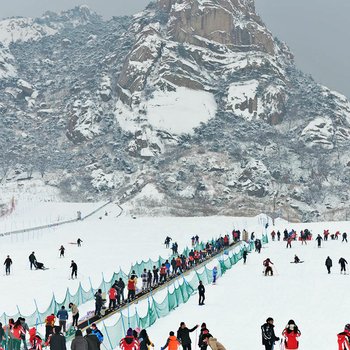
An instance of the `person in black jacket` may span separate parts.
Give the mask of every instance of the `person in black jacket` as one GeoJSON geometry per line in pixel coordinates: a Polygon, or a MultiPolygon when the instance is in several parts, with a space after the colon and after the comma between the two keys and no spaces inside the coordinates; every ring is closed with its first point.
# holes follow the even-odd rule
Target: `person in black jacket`
{"type": "Polygon", "coordinates": [[[140,345],[140,350],[146,350],[150,349],[151,346],[154,347],[154,344],[151,342],[145,329],[142,329],[139,334],[138,337],[138,338],[140,345]]]}
{"type": "Polygon", "coordinates": [[[117,302],[119,306],[122,300],[123,303],[125,301],[124,294],[125,284],[121,277],[116,284],[117,296],[117,302]]]}
{"type": "Polygon", "coordinates": [[[346,264],[348,264],[346,260],[342,257],[339,259],[339,263],[341,267],[341,269],[340,273],[342,274],[343,270],[345,275],[346,273],[346,264]]]}
{"type": "Polygon", "coordinates": [[[200,326],[198,325],[197,325],[190,329],[187,328],[185,322],[181,322],[180,325],[180,326],[177,332],[177,337],[181,343],[183,350],[191,350],[191,339],[189,333],[194,331],[195,330],[200,326]]]}
{"type": "Polygon", "coordinates": [[[203,281],[199,281],[198,291],[199,293],[199,305],[204,305],[205,295],[205,288],[202,282],[203,281]]]}
{"type": "Polygon", "coordinates": [[[36,253],[32,252],[29,257],[30,265],[30,267],[31,271],[33,266],[36,268],[36,264],[37,258],[36,260],[35,254],[36,253]]]}
{"type": "Polygon", "coordinates": [[[276,340],[277,342],[280,338],[275,335],[273,322],[274,322],[273,318],[269,317],[268,319],[267,317],[266,323],[261,326],[262,336],[262,343],[265,347],[265,350],[272,350],[276,340]]]}
{"type": "Polygon", "coordinates": [[[248,252],[245,248],[242,254],[243,259],[243,263],[246,264],[246,263],[248,252]]]}
{"type": "Polygon", "coordinates": [[[12,264],[12,261],[9,255],[8,255],[4,262],[6,275],[10,275],[10,268],[12,264]]]}
{"type": "Polygon", "coordinates": [[[94,334],[92,334],[92,330],[90,327],[86,329],[86,334],[84,337],[86,340],[88,344],[88,350],[100,350],[100,343],[97,336],[94,334]]]}
{"type": "Polygon", "coordinates": [[[204,336],[205,334],[209,334],[211,336],[208,329],[207,330],[206,323],[202,323],[198,340],[198,345],[200,349],[201,350],[207,350],[208,344],[203,341],[204,336]]]}
{"type": "Polygon", "coordinates": [[[95,294],[95,315],[99,316],[100,318],[101,314],[101,310],[103,305],[102,291],[103,290],[99,289],[98,290],[95,294]]]}
{"type": "Polygon", "coordinates": [[[77,270],[78,268],[76,263],[72,260],[71,263],[70,268],[72,269],[71,274],[71,279],[75,278],[74,277],[74,275],[76,279],[77,277],[77,270]]]}
{"type": "Polygon", "coordinates": [[[332,261],[332,259],[328,256],[325,262],[325,264],[329,275],[331,273],[332,261]]]}
{"type": "Polygon", "coordinates": [[[66,341],[64,336],[62,335],[60,326],[55,326],[54,329],[54,331],[50,338],[50,350],[66,350],[66,341]]]}

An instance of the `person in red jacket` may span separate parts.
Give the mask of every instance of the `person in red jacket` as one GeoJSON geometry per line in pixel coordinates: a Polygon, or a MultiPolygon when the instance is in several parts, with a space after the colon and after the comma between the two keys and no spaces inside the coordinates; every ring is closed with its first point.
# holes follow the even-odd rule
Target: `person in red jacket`
{"type": "Polygon", "coordinates": [[[140,346],[138,340],[134,338],[133,333],[133,331],[130,327],[127,331],[126,337],[122,339],[121,340],[119,344],[120,349],[125,350],[139,350],[140,348],[140,346]]]}
{"type": "Polygon", "coordinates": [[[282,335],[284,336],[285,340],[285,349],[288,350],[295,350],[299,348],[299,344],[298,339],[300,337],[301,333],[297,326],[293,320],[289,320],[289,321],[285,329],[283,330],[282,335]]]}
{"type": "Polygon", "coordinates": [[[116,289],[113,287],[111,287],[108,293],[109,295],[109,309],[114,309],[112,310],[116,309],[116,305],[117,293],[116,289]]]}
{"type": "Polygon", "coordinates": [[[344,331],[340,333],[337,335],[338,339],[338,350],[350,350],[350,324],[346,324],[344,328],[344,331]]]}
{"type": "Polygon", "coordinates": [[[45,335],[45,341],[47,341],[49,336],[53,333],[53,326],[54,328],[56,318],[54,314],[50,314],[52,315],[48,315],[45,320],[45,326],[46,330],[45,335]]]}
{"type": "Polygon", "coordinates": [[[128,300],[131,301],[135,298],[136,292],[136,286],[137,280],[135,276],[133,275],[129,278],[127,286],[128,292],[128,300]]]}

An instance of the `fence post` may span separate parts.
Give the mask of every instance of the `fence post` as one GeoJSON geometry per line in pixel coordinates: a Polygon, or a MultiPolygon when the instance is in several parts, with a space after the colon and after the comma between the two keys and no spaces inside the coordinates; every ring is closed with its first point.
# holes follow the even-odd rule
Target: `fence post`
{"type": "Polygon", "coordinates": [[[113,350],[113,348],[109,335],[108,331],[104,322],[103,320],[103,323],[107,336],[110,346],[110,349],[113,350]]]}
{"type": "Polygon", "coordinates": [[[35,307],[36,305],[36,310],[39,322],[42,323],[41,317],[39,312],[37,304],[36,299],[34,299],[35,307]]]}

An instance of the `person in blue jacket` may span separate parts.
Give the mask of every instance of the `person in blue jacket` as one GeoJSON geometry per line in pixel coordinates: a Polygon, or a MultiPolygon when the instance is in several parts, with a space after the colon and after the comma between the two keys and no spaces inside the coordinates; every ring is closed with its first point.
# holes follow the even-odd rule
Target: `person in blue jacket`
{"type": "Polygon", "coordinates": [[[212,276],[213,274],[213,284],[217,283],[216,282],[217,276],[218,270],[217,272],[217,268],[216,265],[213,269],[212,276]]]}
{"type": "Polygon", "coordinates": [[[57,317],[59,321],[59,325],[64,333],[65,331],[66,333],[66,323],[68,319],[68,313],[64,306],[62,306],[60,310],[57,313],[57,317]]]}
{"type": "Polygon", "coordinates": [[[95,323],[93,323],[91,324],[92,334],[96,335],[100,343],[101,344],[102,344],[104,337],[102,333],[97,327],[95,323]]]}

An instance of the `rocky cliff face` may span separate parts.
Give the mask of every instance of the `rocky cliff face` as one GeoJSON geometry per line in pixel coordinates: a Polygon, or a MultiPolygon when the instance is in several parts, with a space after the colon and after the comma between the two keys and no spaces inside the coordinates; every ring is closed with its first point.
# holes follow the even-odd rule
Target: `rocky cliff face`
{"type": "Polygon", "coordinates": [[[47,184],[58,187],[65,198],[93,200],[97,198],[113,196],[131,204],[134,212],[179,215],[234,214],[251,215],[262,211],[297,219],[343,218],[347,211],[350,160],[346,152],[350,144],[350,105],[346,98],[319,85],[294,67],[292,55],[286,46],[273,37],[256,13],[253,0],[158,0],[138,15],[105,21],[84,6],[59,14],[47,13],[40,19],[14,18],[0,22],[0,173],[3,187],[9,181],[29,181],[36,176],[42,177],[47,184]]]}

